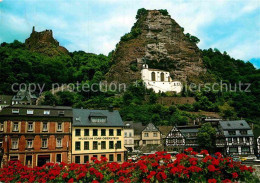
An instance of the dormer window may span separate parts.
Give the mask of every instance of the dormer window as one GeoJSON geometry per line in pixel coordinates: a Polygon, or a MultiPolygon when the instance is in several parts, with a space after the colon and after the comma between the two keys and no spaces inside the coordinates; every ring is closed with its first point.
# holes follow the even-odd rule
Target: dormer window
{"type": "Polygon", "coordinates": [[[35,112],[32,110],[28,109],[27,112],[28,115],[31,115],[35,112]]]}
{"type": "Polygon", "coordinates": [[[235,131],[231,130],[233,131],[228,131],[229,135],[236,135],[236,131],[235,131]]]}
{"type": "Polygon", "coordinates": [[[106,117],[91,117],[91,122],[94,123],[105,123],[106,121],[106,117]]]}
{"type": "Polygon", "coordinates": [[[240,130],[240,134],[242,135],[246,135],[247,134],[247,130],[240,130]]]}
{"type": "Polygon", "coordinates": [[[44,110],[44,115],[50,115],[50,110],[44,110]]]}
{"type": "Polygon", "coordinates": [[[19,114],[19,109],[12,109],[12,113],[15,114],[19,114]]]}

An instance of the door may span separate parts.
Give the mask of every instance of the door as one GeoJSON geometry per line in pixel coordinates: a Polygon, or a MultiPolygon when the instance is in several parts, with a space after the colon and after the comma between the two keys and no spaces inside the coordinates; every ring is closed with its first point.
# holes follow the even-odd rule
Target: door
{"type": "Polygon", "coordinates": [[[38,166],[40,167],[47,163],[50,162],[50,155],[38,155],[37,167],[38,166]]]}

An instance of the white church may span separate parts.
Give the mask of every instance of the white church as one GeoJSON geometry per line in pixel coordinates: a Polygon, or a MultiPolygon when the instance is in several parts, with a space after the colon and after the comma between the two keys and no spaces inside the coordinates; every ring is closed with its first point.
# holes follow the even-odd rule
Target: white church
{"type": "Polygon", "coordinates": [[[175,81],[170,77],[170,73],[166,71],[157,69],[149,69],[147,64],[144,64],[142,69],[141,72],[141,76],[143,81],[148,89],[153,89],[155,93],[164,92],[173,92],[180,93],[182,90],[182,83],[179,81],[175,81]]]}

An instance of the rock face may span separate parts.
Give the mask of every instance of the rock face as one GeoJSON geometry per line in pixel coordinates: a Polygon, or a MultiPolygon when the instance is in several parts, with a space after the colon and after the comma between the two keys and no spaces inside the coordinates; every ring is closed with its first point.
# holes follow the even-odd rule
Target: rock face
{"type": "Polygon", "coordinates": [[[158,10],[146,10],[146,12],[139,16],[130,33],[138,31],[138,35],[133,36],[129,39],[122,39],[117,46],[113,55],[112,60],[114,64],[106,76],[107,81],[111,82],[113,81],[121,83],[127,83],[142,79],[141,78],[141,72],[142,64],[147,63],[149,68],[160,69],[169,71],[172,78],[186,82],[200,82],[200,78],[206,71],[202,61],[200,51],[194,42],[191,42],[189,38],[183,33],[183,28],[181,27],[167,14],[162,13],[158,10]]]}
{"type": "Polygon", "coordinates": [[[25,46],[32,51],[36,52],[43,53],[50,56],[55,56],[63,54],[67,54],[69,53],[67,49],[61,46],[59,46],[59,42],[53,38],[53,35],[52,30],[47,30],[40,32],[36,32],[34,26],[32,32],[30,36],[25,42],[25,46]]]}

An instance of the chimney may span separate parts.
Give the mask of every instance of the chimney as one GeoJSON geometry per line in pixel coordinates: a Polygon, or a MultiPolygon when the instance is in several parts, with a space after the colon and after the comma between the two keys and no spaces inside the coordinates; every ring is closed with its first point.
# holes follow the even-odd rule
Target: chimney
{"type": "Polygon", "coordinates": [[[33,26],[32,32],[35,32],[35,26],[33,26]]]}
{"type": "Polygon", "coordinates": [[[108,108],[109,113],[110,112],[113,112],[113,106],[111,104],[108,108]]]}

